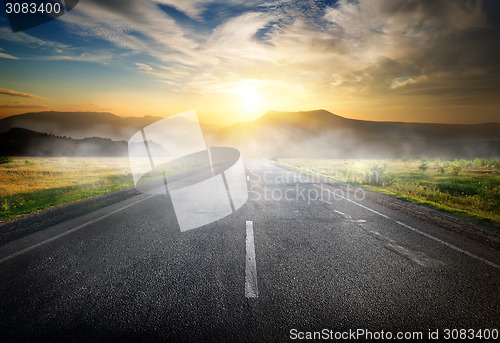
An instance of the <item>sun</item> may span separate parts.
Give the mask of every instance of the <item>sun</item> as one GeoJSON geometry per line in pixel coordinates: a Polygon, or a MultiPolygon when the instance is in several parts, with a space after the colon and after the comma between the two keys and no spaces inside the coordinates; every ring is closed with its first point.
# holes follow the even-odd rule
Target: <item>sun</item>
{"type": "Polygon", "coordinates": [[[244,85],[236,89],[236,91],[240,98],[240,104],[245,114],[250,115],[255,114],[259,110],[262,105],[263,101],[262,97],[253,85],[244,85]]]}

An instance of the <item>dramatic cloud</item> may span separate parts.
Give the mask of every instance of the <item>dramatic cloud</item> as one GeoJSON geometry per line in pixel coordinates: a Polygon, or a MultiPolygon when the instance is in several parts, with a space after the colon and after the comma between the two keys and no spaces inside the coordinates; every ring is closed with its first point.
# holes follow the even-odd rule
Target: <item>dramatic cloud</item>
{"type": "MultiPolygon", "coordinates": [[[[463,108],[476,103],[488,104],[497,103],[497,95],[500,90],[500,7],[497,0],[433,0],[357,0],[320,1],[302,0],[228,0],[87,0],[59,20],[66,31],[84,42],[100,42],[93,51],[87,51],[85,43],[80,45],[37,38],[24,33],[13,34],[0,27],[1,38],[21,44],[40,46],[54,50],[39,60],[82,61],[109,64],[160,82],[171,91],[186,94],[207,95],[231,92],[232,88],[250,84],[270,98],[270,106],[288,103],[291,111],[301,102],[307,108],[321,107],[336,111],[336,107],[366,112],[370,109],[404,108],[404,103],[413,108],[422,103],[429,109],[451,104],[463,108]]],[[[2,52],[0,58],[15,57],[2,52]]]]}
{"type": "MultiPolygon", "coordinates": [[[[444,88],[453,82],[456,88],[496,91],[499,85],[491,77],[499,73],[500,48],[497,39],[500,33],[498,24],[488,21],[484,3],[477,1],[391,1],[371,0],[354,2],[341,0],[334,6],[310,7],[305,11],[298,3],[290,4],[283,9],[266,12],[249,12],[236,16],[217,26],[200,46],[191,53],[185,64],[210,66],[203,73],[219,78],[222,64],[225,72],[244,78],[269,75],[271,79],[286,81],[292,77],[320,88],[327,87],[340,88],[357,92],[361,90],[375,93],[406,90],[420,94],[435,95],[435,87],[428,87],[429,82],[444,88]],[[193,57],[196,52],[199,57],[198,65],[193,57]],[[484,87],[477,87],[481,82],[484,87]]],[[[185,10],[191,15],[200,17],[193,7],[185,10]]],[[[176,62],[183,64],[182,58],[176,58],[176,62]]],[[[190,6],[183,1],[185,9],[190,6]]]]}
{"type": "MultiPolygon", "coordinates": [[[[193,89],[194,83],[199,83],[199,72],[216,80],[231,74],[236,78],[269,78],[287,83],[291,77],[318,87],[344,87],[351,90],[357,85],[361,88],[375,92],[417,88],[435,80],[443,80],[445,72],[450,79],[479,82],[481,77],[497,73],[500,49],[496,43],[499,32],[498,23],[492,23],[485,11],[487,6],[481,1],[453,1],[361,0],[356,2],[344,0],[328,5],[321,1],[228,1],[126,0],[90,0],[78,6],[76,13],[62,18],[77,34],[105,40],[120,48],[151,56],[156,60],[157,71],[140,68],[145,72],[156,75],[161,79],[167,78],[167,69],[200,68],[187,78],[185,73],[177,73],[179,85],[193,89]],[[201,23],[199,27],[183,26],[157,6],[168,5],[201,23]],[[202,25],[209,15],[220,15],[215,11],[223,5],[229,15],[213,29],[202,25]]],[[[169,79],[173,82],[177,74],[169,73],[169,79]]]]}

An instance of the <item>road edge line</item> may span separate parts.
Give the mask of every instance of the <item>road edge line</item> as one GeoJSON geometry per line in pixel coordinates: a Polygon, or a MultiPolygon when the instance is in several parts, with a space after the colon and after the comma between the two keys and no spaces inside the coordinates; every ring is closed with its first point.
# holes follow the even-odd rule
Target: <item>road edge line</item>
{"type": "Polygon", "coordinates": [[[411,226],[394,219],[375,210],[369,208],[352,200],[315,184],[313,184],[314,186],[331,193],[358,206],[370,211],[376,214],[385,218],[393,221],[399,225],[411,230],[421,235],[444,245],[454,250],[487,264],[497,269],[500,269],[500,266],[494,263],[474,254],[469,252],[454,245],[415,228],[411,226]]]}
{"type": "Polygon", "coordinates": [[[156,195],[151,195],[151,196],[141,199],[133,203],[117,209],[98,218],[85,223],[45,240],[34,245],[24,249],[0,259],[0,264],[1,264],[37,248],[41,246],[56,240],[78,230],[83,228],[87,226],[98,222],[116,213],[126,209],[148,199],[149,199],[156,195]]]}

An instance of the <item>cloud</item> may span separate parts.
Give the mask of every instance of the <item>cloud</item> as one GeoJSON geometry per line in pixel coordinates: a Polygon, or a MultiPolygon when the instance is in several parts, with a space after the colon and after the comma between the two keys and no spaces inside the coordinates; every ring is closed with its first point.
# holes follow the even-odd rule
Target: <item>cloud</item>
{"type": "Polygon", "coordinates": [[[403,77],[393,79],[391,83],[390,84],[390,89],[395,89],[400,88],[405,86],[419,83],[419,81],[424,80],[424,81],[428,80],[428,78],[425,74],[417,78],[410,78],[406,75],[402,76],[403,77]]]}
{"type": "Polygon", "coordinates": [[[18,60],[19,58],[9,54],[4,53],[0,53],[0,58],[11,59],[18,60]]]}
{"type": "Polygon", "coordinates": [[[279,4],[284,4],[290,2],[287,0],[263,1],[249,0],[193,0],[189,1],[183,0],[153,0],[153,2],[170,6],[175,8],[189,17],[202,22],[207,17],[222,16],[225,14],[236,13],[241,14],[242,11],[253,11],[259,8],[261,9],[270,8],[279,4]]]}
{"type": "Polygon", "coordinates": [[[47,108],[47,106],[43,105],[38,105],[22,104],[18,105],[6,104],[0,104],[0,108],[5,109],[40,109],[47,108]]]}
{"type": "Polygon", "coordinates": [[[93,54],[87,53],[82,53],[79,55],[54,55],[41,58],[45,60],[58,61],[69,61],[90,62],[103,63],[105,64],[113,58],[112,54],[108,53],[93,54]]]}
{"type": "MultiPolygon", "coordinates": [[[[480,2],[449,1],[394,1],[388,2],[380,1],[360,1],[356,3],[341,0],[336,7],[326,10],[325,17],[330,23],[331,36],[335,41],[359,66],[350,68],[360,70],[385,63],[385,78],[391,80],[408,74],[411,81],[424,76],[431,77],[436,73],[450,72],[450,76],[463,74],[472,69],[481,66],[496,74],[499,70],[498,61],[500,49],[493,42],[493,37],[499,33],[498,27],[491,27],[487,22],[480,2]],[[384,62],[388,60],[394,61],[391,66],[384,62]]],[[[339,49],[336,54],[342,54],[339,49]]]]}
{"type": "MultiPolygon", "coordinates": [[[[365,0],[353,1],[341,0],[330,6],[320,2],[304,1],[253,3],[254,10],[246,10],[227,18],[208,33],[190,35],[198,43],[184,50],[157,51],[150,54],[158,60],[154,63],[145,64],[135,63],[139,70],[153,76],[181,91],[202,94],[221,91],[243,80],[253,80],[264,87],[296,95],[299,88],[302,94],[329,96],[327,92],[335,92],[336,96],[344,98],[369,97],[388,97],[402,95],[414,95],[432,97],[446,92],[465,101],[464,93],[492,93],[499,90],[500,61],[500,48],[496,42],[500,32],[498,22],[491,22],[485,10],[485,1],[417,1],[397,0],[389,2],[380,0],[365,0]]],[[[174,6],[196,20],[203,21],[207,10],[215,1],[190,1],[158,0],[154,2],[174,6]]],[[[134,36],[124,34],[120,36],[132,44],[134,36]]],[[[188,36],[188,29],[176,26],[188,36]]],[[[240,1],[231,1],[233,5],[240,1]]]]}
{"type": "Polygon", "coordinates": [[[43,99],[45,98],[41,97],[35,95],[18,92],[6,89],[0,89],[0,94],[11,96],[21,97],[33,99],[43,99]]]}
{"type": "Polygon", "coordinates": [[[0,35],[1,39],[25,45],[29,45],[31,46],[35,45],[41,47],[57,49],[61,50],[71,48],[68,45],[50,40],[46,39],[40,39],[28,34],[23,32],[19,32],[13,33],[9,28],[5,27],[0,27],[0,35]]]}
{"type": "Polygon", "coordinates": [[[2,28],[0,33],[9,40],[52,48],[58,53],[44,59],[125,63],[128,69],[132,63],[137,70],[169,85],[171,90],[201,94],[223,92],[249,80],[256,86],[288,94],[327,98],[349,99],[412,96],[435,97],[446,92],[450,98],[465,100],[480,94],[492,94],[500,90],[500,46],[497,42],[500,35],[500,22],[498,10],[491,10],[492,1],[459,0],[455,1],[438,0],[432,1],[400,0],[317,1],[191,0],[88,0],[79,4],[71,13],[60,18],[69,31],[87,40],[100,40],[109,43],[111,47],[98,53],[80,52],[79,48],[55,42],[41,40],[23,33],[14,34],[2,28]],[[189,23],[177,20],[159,5],[172,6],[192,19],[189,23]]]}
{"type": "MultiPolygon", "coordinates": [[[[162,69],[156,69],[152,66],[147,64],[136,62],[138,63],[134,63],[139,70],[145,73],[159,77],[169,78],[174,76],[176,73],[169,68],[165,67],[159,67],[162,69]]],[[[176,74],[179,75],[179,73],[176,74]]]]}
{"type": "MultiPolygon", "coordinates": [[[[500,71],[500,49],[495,42],[500,33],[498,24],[489,23],[480,1],[400,1],[360,0],[355,2],[341,0],[335,5],[316,9],[324,14],[313,21],[314,16],[302,15],[297,11],[285,21],[267,34],[270,44],[267,56],[277,56],[278,77],[293,79],[320,93],[330,89],[338,94],[357,96],[388,96],[402,94],[411,90],[414,94],[434,96],[437,89],[450,87],[454,90],[479,89],[483,92],[497,91],[500,71]]],[[[456,96],[463,95],[461,90],[456,96]]]]}
{"type": "Polygon", "coordinates": [[[126,48],[161,58],[161,54],[173,51],[181,52],[187,55],[198,45],[196,41],[186,37],[183,31],[174,20],[161,11],[155,4],[146,0],[105,0],[101,1],[90,0],[76,7],[72,16],[66,16],[61,19],[71,25],[76,34],[108,40],[120,48],[126,48]]]}
{"type": "Polygon", "coordinates": [[[211,2],[208,0],[189,1],[177,0],[153,0],[157,3],[172,6],[191,18],[198,20],[202,20],[201,14],[206,7],[206,5],[211,2]]]}

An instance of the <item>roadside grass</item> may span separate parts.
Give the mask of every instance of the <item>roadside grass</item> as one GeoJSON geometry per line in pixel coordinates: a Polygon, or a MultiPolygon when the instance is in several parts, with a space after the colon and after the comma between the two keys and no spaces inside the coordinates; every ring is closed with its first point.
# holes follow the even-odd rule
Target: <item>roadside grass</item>
{"type": "Polygon", "coordinates": [[[0,221],[11,219],[21,215],[27,214],[59,205],[80,200],[130,187],[134,185],[130,172],[128,158],[20,158],[14,157],[0,164],[0,221]]]}
{"type": "MultiPolygon", "coordinates": [[[[425,205],[491,225],[500,227],[500,159],[457,160],[453,161],[439,160],[398,159],[388,160],[277,159],[277,163],[333,178],[337,180],[385,194],[407,201],[425,205]]],[[[104,194],[134,186],[127,158],[10,158],[5,158],[0,165],[0,221],[6,220],[55,206],[104,194]]]]}
{"type": "Polygon", "coordinates": [[[447,212],[465,217],[489,225],[500,227],[500,159],[455,160],[451,161],[437,159],[431,160],[409,159],[375,160],[298,159],[276,159],[277,163],[307,171],[371,190],[407,201],[425,205],[447,212]]]}

